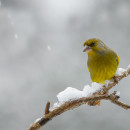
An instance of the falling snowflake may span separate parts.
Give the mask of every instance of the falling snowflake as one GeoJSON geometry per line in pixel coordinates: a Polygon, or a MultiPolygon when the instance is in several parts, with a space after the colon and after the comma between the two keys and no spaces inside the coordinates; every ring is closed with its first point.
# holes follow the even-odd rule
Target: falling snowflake
{"type": "Polygon", "coordinates": [[[47,48],[49,52],[52,48],[51,47],[51,46],[48,45],[47,48]]]}
{"type": "Polygon", "coordinates": [[[2,4],[2,3],[0,0],[0,8],[2,4]]]}
{"type": "Polygon", "coordinates": [[[16,34],[14,34],[14,38],[17,39],[18,39],[18,35],[16,34]]]}

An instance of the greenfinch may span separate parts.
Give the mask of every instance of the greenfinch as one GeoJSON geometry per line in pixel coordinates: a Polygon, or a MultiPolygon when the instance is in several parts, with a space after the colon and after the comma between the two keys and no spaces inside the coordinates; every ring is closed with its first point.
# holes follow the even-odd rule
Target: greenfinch
{"type": "MultiPolygon", "coordinates": [[[[119,64],[119,57],[113,50],[108,47],[100,40],[96,38],[91,38],[93,39],[86,40],[84,44],[82,45],[86,48],[82,51],[87,52],[88,56],[88,60],[87,63],[88,69],[90,73],[91,78],[93,82],[101,83],[105,83],[105,80],[109,80],[114,77],[115,74],[119,64]]],[[[93,105],[98,105],[98,106],[100,105],[100,101],[98,100],[96,101],[90,101],[89,100],[88,105],[95,106],[93,105]]]]}
{"type": "Polygon", "coordinates": [[[87,63],[88,69],[90,73],[91,78],[93,82],[101,83],[105,83],[105,80],[109,80],[114,77],[115,74],[119,64],[119,56],[111,49],[107,46],[100,40],[96,38],[91,38],[93,39],[86,40],[84,44],[82,45],[85,47],[84,52],[87,52],[88,56],[88,60],[87,63]]]}

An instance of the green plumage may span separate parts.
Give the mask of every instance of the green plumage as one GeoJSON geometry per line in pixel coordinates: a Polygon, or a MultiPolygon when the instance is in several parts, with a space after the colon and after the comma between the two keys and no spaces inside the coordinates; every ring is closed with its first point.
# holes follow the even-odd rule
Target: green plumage
{"type": "Polygon", "coordinates": [[[102,83],[104,83],[105,80],[109,80],[114,77],[115,74],[119,64],[119,58],[117,54],[111,49],[106,46],[101,40],[97,39],[91,39],[87,40],[84,44],[85,47],[86,45],[89,51],[87,51],[88,55],[88,59],[87,63],[91,78],[93,82],[102,83]]]}

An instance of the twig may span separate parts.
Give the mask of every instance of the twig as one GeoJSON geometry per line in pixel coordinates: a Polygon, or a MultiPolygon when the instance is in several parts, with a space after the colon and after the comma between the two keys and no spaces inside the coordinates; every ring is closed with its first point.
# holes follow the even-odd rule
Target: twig
{"type": "Polygon", "coordinates": [[[108,99],[109,100],[113,103],[125,109],[130,109],[130,106],[126,104],[119,101],[117,100],[120,98],[117,94],[116,96],[116,91],[115,91],[107,97],[108,99]]]}
{"type": "MultiPolygon", "coordinates": [[[[118,100],[119,96],[115,94],[117,93],[115,92],[109,95],[105,93],[109,92],[107,91],[109,90],[117,84],[117,82],[115,81],[111,83],[110,83],[106,86],[107,85],[103,85],[103,87],[100,91],[93,94],[93,96],[89,97],[85,97],[75,100],[66,102],[60,106],[49,112],[50,102],[47,103],[45,110],[45,115],[39,120],[32,125],[30,127],[28,130],[39,130],[39,128],[46,124],[49,121],[53,118],[67,111],[78,107],[84,104],[85,104],[90,101],[105,100],[109,100],[113,103],[125,109],[130,109],[130,106],[119,101],[118,100]]],[[[116,76],[116,80],[117,78],[118,80],[119,81],[130,74],[130,65],[122,74],[121,76],[116,76]]]]}
{"type": "Polygon", "coordinates": [[[45,111],[45,115],[49,113],[50,106],[50,102],[48,101],[46,105],[45,111]]]}

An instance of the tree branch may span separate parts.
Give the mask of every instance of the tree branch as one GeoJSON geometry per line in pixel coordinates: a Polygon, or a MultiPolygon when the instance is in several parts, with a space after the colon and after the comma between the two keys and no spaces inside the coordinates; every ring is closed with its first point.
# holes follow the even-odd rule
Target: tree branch
{"type": "MultiPolygon", "coordinates": [[[[76,100],[70,101],[68,101],[64,103],[58,107],[51,111],[49,111],[50,106],[50,102],[47,102],[45,109],[45,115],[43,117],[36,121],[34,122],[36,123],[32,124],[28,130],[39,130],[39,128],[43,126],[49,121],[53,118],[67,111],[78,107],[84,104],[85,104],[90,101],[105,100],[109,100],[113,103],[125,109],[130,109],[130,106],[119,101],[118,102],[119,96],[116,92],[114,92],[111,94],[107,94],[109,90],[117,84],[117,81],[114,80],[113,82],[109,82],[108,85],[106,85],[104,84],[102,89],[99,91],[95,93],[90,97],[84,97],[76,100]]],[[[115,76],[116,80],[120,81],[122,79],[125,77],[127,77],[130,73],[130,64],[127,69],[120,75],[115,76]]]]}

